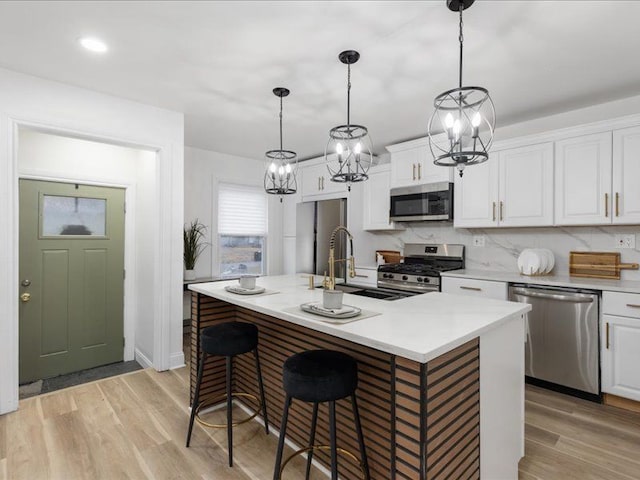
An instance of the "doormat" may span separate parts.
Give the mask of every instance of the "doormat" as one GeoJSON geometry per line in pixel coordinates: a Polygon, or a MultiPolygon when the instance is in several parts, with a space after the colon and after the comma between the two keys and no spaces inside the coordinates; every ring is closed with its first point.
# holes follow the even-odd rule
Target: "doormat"
{"type": "Polygon", "coordinates": [[[19,398],[23,399],[42,394],[51,392],[65,388],[82,384],[142,369],[143,367],[134,360],[130,361],[120,362],[71,373],[22,385],[19,388],[19,398]]]}

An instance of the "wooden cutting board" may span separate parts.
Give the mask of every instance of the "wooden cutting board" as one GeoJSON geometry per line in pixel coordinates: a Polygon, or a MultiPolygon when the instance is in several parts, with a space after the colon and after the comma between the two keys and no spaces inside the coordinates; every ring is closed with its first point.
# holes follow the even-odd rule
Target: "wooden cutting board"
{"type": "Polygon", "coordinates": [[[610,279],[620,279],[620,271],[623,269],[632,269],[637,270],[640,266],[636,263],[621,263],[621,254],[618,252],[572,252],[570,254],[569,270],[570,276],[580,277],[610,279]]]}
{"type": "MultiPolygon", "coordinates": [[[[385,261],[385,263],[400,263],[402,257],[399,251],[381,250],[377,250],[376,253],[377,254],[380,253],[383,257],[385,261]]],[[[376,254],[376,259],[377,259],[377,255],[376,254]]]]}

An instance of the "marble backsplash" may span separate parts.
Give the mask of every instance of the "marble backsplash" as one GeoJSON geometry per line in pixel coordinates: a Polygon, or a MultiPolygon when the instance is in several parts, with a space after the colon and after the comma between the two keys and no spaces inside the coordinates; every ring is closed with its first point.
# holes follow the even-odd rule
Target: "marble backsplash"
{"type": "MultiPolygon", "coordinates": [[[[521,251],[526,248],[548,248],[554,253],[556,262],[553,273],[560,275],[568,275],[569,251],[617,251],[621,253],[621,262],[640,264],[640,226],[558,227],[529,228],[479,229],[455,229],[449,224],[408,223],[405,230],[400,232],[368,233],[372,236],[367,243],[375,245],[375,249],[402,250],[405,243],[457,243],[466,245],[466,268],[516,272],[517,268],[517,259],[521,251]],[[635,234],[637,243],[635,249],[618,249],[615,245],[615,234],[635,234]],[[473,247],[473,235],[485,235],[485,247],[473,247]]],[[[621,279],[640,281],[640,270],[622,270],[621,279]]],[[[374,257],[373,253],[366,254],[374,257]]]]}

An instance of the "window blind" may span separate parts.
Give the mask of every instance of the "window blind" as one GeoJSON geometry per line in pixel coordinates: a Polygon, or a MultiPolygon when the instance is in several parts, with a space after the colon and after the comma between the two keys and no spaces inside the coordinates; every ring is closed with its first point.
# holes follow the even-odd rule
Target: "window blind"
{"type": "Polygon", "coordinates": [[[267,234],[267,198],[264,190],[260,187],[232,184],[220,183],[218,197],[218,234],[224,235],[263,236],[267,234]]]}

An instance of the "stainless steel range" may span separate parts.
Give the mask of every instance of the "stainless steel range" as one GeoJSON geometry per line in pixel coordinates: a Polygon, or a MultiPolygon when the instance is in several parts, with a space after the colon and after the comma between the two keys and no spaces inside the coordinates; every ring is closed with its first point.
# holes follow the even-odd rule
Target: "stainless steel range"
{"type": "Polygon", "coordinates": [[[378,266],[377,281],[377,287],[420,293],[440,290],[440,272],[464,268],[464,245],[452,244],[404,244],[404,263],[388,264],[378,266]]]}

